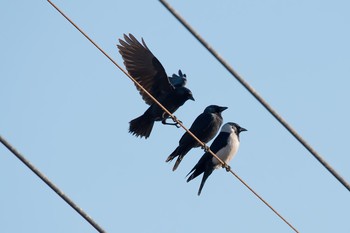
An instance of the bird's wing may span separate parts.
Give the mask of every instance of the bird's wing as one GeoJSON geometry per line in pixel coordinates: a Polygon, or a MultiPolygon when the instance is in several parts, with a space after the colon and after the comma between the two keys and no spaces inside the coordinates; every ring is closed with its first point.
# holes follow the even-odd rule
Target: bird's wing
{"type": "Polygon", "coordinates": [[[208,132],[209,129],[213,128],[213,126],[216,122],[213,120],[213,116],[212,114],[204,113],[197,117],[194,123],[192,124],[190,129],[193,130],[190,132],[196,132],[196,134],[200,135],[208,132]],[[209,125],[208,123],[209,121],[209,125]]]}
{"type": "MultiPolygon", "coordinates": [[[[198,195],[200,195],[203,187],[207,179],[211,174],[215,168],[215,164],[213,162],[213,156],[208,152],[206,152],[200,159],[197,163],[187,175],[188,176],[187,183],[201,174],[204,173],[202,179],[198,192],[198,195]]],[[[220,132],[219,134],[214,140],[210,148],[215,154],[227,145],[227,141],[228,133],[224,132],[220,132]]]]}
{"type": "Polygon", "coordinates": [[[195,178],[205,171],[208,163],[211,161],[212,156],[207,151],[200,159],[197,163],[187,175],[188,176],[187,182],[188,182],[195,178]]]}
{"type": "MultiPolygon", "coordinates": [[[[215,121],[212,120],[212,114],[203,113],[199,115],[192,124],[189,130],[194,134],[201,140],[203,140],[207,139],[208,135],[208,130],[212,128],[213,128],[213,124],[215,124],[215,121]],[[209,121],[209,125],[208,123],[209,121]]],[[[180,140],[180,145],[181,143],[182,142],[191,142],[195,140],[186,132],[182,137],[180,140]]]]}
{"type": "Polygon", "coordinates": [[[228,142],[227,140],[229,136],[229,133],[224,132],[220,132],[219,134],[214,140],[210,147],[211,150],[216,154],[218,151],[226,146],[228,142]]]}
{"type": "MultiPolygon", "coordinates": [[[[213,157],[209,152],[206,152],[200,159],[190,172],[186,176],[190,175],[190,176],[187,181],[188,182],[193,179],[195,178],[206,170],[207,166],[211,163],[212,163],[213,157]]],[[[227,137],[228,137],[225,132],[220,132],[219,134],[214,140],[210,147],[211,151],[216,154],[220,149],[224,148],[227,144],[227,137]]]]}
{"type": "MultiPolygon", "coordinates": [[[[124,63],[129,74],[151,94],[157,99],[165,95],[174,89],[174,88],[170,83],[167,75],[162,65],[156,57],[152,53],[148,48],[143,39],[142,40],[142,45],[131,33],[129,36],[124,34],[124,40],[120,39],[119,40],[120,45],[117,45],[119,52],[122,56],[124,63]]],[[[140,88],[136,86],[142,97],[145,102],[150,105],[153,103],[152,99],[146,94],[140,88]]]]}

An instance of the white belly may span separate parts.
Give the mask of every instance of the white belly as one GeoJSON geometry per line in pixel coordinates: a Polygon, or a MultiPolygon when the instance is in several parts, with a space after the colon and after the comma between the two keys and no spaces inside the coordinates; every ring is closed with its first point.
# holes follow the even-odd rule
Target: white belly
{"type": "MultiPolygon", "coordinates": [[[[234,133],[232,133],[229,139],[227,146],[218,151],[216,154],[219,158],[227,164],[228,164],[235,155],[237,153],[239,146],[240,143],[237,137],[234,133]]],[[[214,156],[212,160],[215,166],[215,169],[217,169],[221,167],[221,164],[214,156]]]]}

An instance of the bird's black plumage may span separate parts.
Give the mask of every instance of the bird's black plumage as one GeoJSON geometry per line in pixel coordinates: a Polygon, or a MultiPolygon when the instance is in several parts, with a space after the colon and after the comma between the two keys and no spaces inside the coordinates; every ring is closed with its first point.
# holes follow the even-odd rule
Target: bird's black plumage
{"type": "MultiPolygon", "coordinates": [[[[218,157],[226,163],[228,163],[236,153],[238,149],[239,145],[239,133],[246,130],[235,123],[229,122],[223,126],[221,131],[218,135],[214,140],[210,147],[211,151],[215,153],[218,157]]],[[[187,180],[188,182],[195,178],[203,173],[203,175],[199,189],[198,195],[200,195],[203,187],[207,179],[215,169],[219,167],[219,161],[215,158],[208,152],[205,152],[198,162],[188,174],[187,176],[190,175],[187,180]]]]}
{"type": "MultiPolygon", "coordinates": [[[[173,85],[170,81],[163,66],[148,48],[143,39],[142,40],[142,45],[132,34],[126,35],[124,33],[124,40],[120,39],[119,40],[120,45],[117,46],[122,57],[127,70],[129,74],[151,94],[166,108],[172,113],[173,113],[189,99],[194,100],[192,93],[189,89],[184,86],[186,82],[179,79],[175,79],[177,85],[173,85]]],[[[137,136],[148,138],[149,137],[155,121],[162,121],[163,124],[167,124],[166,120],[169,116],[155,103],[148,95],[137,86],[136,86],[146,104],[150,105],[143,115],[131,121],[130,122],[129,132],[137,136]]],[[[186,77],[181,71],[178,72],[181,78],[186,77]]]]}
{"type": "Polygon", "coordinates": [[[178,75],[174,74],[173,73],[172,77],[169,77],[170,84],[171,83],[175,88],[178,87],[185,86],[187,82],[187,78],[185,73],[184,75],[180,69],[178,72],[178,75]]]}
{"type": "MultiPolygon", "coordinates": [[[[223,107],[215,105],[210,105],[197,117],[191,126],[189,130],[199,139],[203,142],[206,143],[212,139],[216,135],[222,124],[223,120],[221,114],[227,107],[223,107]]],[[[173,168],[173,171],[176,170],[183,158],[192,148],[199,147],[200,145],[190,134],[185,132],[179,141],[179,145],[167,158],[166,162],[172,161],[174,158],[178,157],[173,168]]]]}

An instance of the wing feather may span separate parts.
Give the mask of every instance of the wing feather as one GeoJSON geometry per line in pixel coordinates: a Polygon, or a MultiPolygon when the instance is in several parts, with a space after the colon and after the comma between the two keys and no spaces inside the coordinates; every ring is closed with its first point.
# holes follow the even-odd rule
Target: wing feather
{"type": "MultiPolygon", "coordinates": [[[[119,52],[124,60],[124,64],[129,74],[151,94],[158,99],[162,98],[174,89],[169,80],[164,68],[157,58],[156,58],[148,48],[146,44],[142,38],[142,45],[132,34],[126,35],[124,33],[124,40],[120,39],[119,40],[120,45],[117,45],[119,52]]],[[[136,86],[143,99],[147,104],[151,105],[153,102],[149,96],[144,93],[140,88],[136,86]]]]}

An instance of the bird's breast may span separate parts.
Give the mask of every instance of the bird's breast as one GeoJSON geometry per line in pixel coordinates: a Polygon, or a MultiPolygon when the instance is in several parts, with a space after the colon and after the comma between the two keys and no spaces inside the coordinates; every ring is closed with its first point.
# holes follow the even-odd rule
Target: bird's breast
{"type": "MultiPolygon", "coordinates": [[[[232,133],[228,139],[227,145],[218,151],[216,154],[219,158],[227,164],[228,164],[235,155],[237,153],[239,146],[239,141],[237,136],[233,133],[232,133]]],[[[213,158],[213,164],[215,165],[215,169],[219,168],[221,167],[221,163],[214,157],[213,158]]]]}

